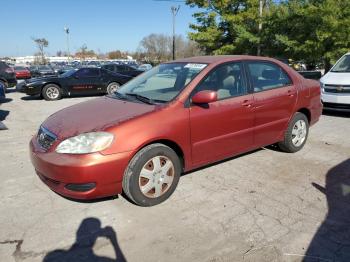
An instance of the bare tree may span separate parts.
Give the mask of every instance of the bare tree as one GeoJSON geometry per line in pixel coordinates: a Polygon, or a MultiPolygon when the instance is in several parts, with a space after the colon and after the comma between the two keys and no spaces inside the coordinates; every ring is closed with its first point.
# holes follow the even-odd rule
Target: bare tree
{"type": "MultiPolygon", "coordinates": [[[[137,52],[138,56],[142,56],[146,60],[157,62],[160,62],[170,60],[172,57],[172,37],[162,34],[150,34],[142,39],[140,43],[139,48],[137,52]]],[[[198,46],[195,42],[185,39],[181,35],[177,35],[175,39],[176,47],[176,57],[181,58],[200,55],[202,54],[198,46]]]]}
{"type": "Polygon", "coordinates": [[[48,47],[49,43],[45,38],[36,38],[32,37],[32,39],[37,46],[39,52],[38,53],[39,57],[40,55],[40,63],[41,63],[45,64],[46,62],[44,50],[44,48],[48,47]]]}

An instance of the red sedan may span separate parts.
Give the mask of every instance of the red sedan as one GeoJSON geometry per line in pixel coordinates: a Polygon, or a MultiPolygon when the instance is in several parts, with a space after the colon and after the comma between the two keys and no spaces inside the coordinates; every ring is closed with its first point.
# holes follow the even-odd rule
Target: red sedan
{"type": "Polygon", "coordinates": [[[31,78],[31,74],[29,70],[25,67],[21,66],[15,66],[14,68],[17,80],[18,79],[27,79],[31,78]]]}
{"type": "Polygon", "coordinates": [[[135,203],[142,206],[151,206],[166,200],[174,191],[183,172],[271,144],[276,144],[285,152],[296,152],[303,148],[308,136],[310,126],[318,121],[322,110],[319,82],[306,79],[284,64],[274,59],[249,56],[209,56],[183,59],[162,64],[128,82],[112,95],[71,106],[52,115],[44,122],[30,143],[31,160],[39,177],[54,191],[64,196],[79,199],[91,199],[119,194],[123,191],[135,203]]]}

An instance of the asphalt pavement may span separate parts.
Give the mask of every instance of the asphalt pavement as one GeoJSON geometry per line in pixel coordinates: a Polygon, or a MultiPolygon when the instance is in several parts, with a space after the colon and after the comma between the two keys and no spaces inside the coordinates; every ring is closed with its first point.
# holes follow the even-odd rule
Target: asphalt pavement
{"type": "Polygon", "coordinates": [[[144,208],[133,205],[122,197],[90,202],[78,202],[66,199],[56,194],[43,184],[36,175],[29,159],[28,143],[42,121],[59,109],[94,98],[68,98],[53,102],[49,102],[36,98],[29,98],[20,93],[12,92],[7,94],[8,101],[0,106],[0,113],[3,117],[2,121],[9,129],[0,131],[0,261],[168,261],[260,261],[350,261],[350,115],[340,114],[326,114],[310,131],[308,142],[303,150],[294,154],[282,153],[271,146],[200,169],[182,176],[177,189],[171,198],[158,206],[144,208]]]}

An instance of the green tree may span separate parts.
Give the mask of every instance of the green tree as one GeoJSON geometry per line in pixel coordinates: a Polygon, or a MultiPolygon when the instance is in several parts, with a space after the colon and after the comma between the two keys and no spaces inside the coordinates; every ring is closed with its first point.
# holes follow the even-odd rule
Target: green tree
{"type": "Polygon", "coordinates": [[[260,46],[262,55],[289,58],[296,60],[302,60],[311,65],[323,61],[327,70],[333,62],[350,49],[350,1],[334,0],[291,0],[281,1],[263,0],[263,13],[259,15],[259,0],[187,0],[187,4],[193,7],[199,7],[201,11],[194,14],[197,23],[189,25],[193,32],[189,33],[189,37],[198,43],[201,48],[208,54],[256,54],[260,46]]]}
{"type": "MultiPolygon", "coordinates": [[[[195,40],[207,54],[256,54],[261,40],[261,35],[259,29],[259,23],[264,23],[265,14],[260,18],[259,11],[259,1],[255,0],[187,0],[186,3],[192,7],[199,7],[202,11],[198,12],[193,15],[196,20],[196,24],[190,24],[190,28],[194,31],[189,33],[190,39],[195,40]]],[[[264,0],[265,8],[270,5],[270,0],[264,0]]]]}
{"type": "Polygon", "coordinates": [[[271,15],[268,21],[265,33],[271,40],[269,46],[266,46],[266,52],[271,55],[278,53],[284,53],[296,60],[303,60],[312,65],[320,61],[324,62],[326,70],[342,55],[350,49],[350,1],[330,0],[317,0],[303,1],[291,0],[274,7],[274,11],[271,15]]]}

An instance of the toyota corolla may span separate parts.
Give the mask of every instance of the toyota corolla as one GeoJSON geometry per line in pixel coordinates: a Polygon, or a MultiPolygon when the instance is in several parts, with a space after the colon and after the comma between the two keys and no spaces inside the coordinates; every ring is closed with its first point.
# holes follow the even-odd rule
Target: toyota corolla
{"type": "Polygon", "coordinates": [[[149,206],[164,202],[174,191],[182,173],[193,169],[271,144],[277,144],[284,152],[297,152],[305,145],[309,132],[309,127],[317,122],[323,109],[320,99],[320,86],[318,82],[304,78],[286,65],[274,59],[250,56],[207,56],[178,60],[162,64],[135,78],[110,95],[85,102],[64,109],[50,116],[41,126],[30,142],[31,160],[39,177],[54,191],[66,197],[78,199],[92,199],[115,195],[124,192],[136,205],[149,206]]]}

